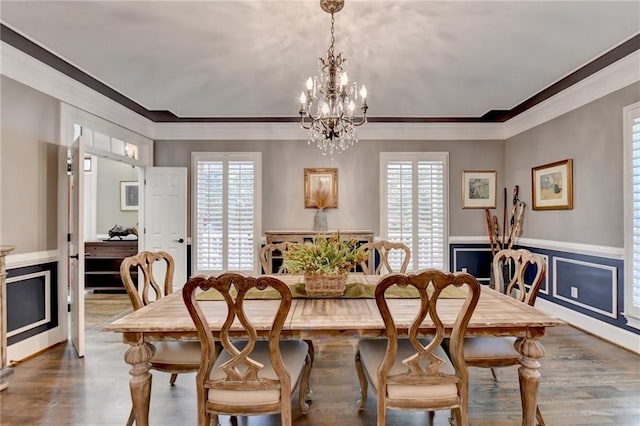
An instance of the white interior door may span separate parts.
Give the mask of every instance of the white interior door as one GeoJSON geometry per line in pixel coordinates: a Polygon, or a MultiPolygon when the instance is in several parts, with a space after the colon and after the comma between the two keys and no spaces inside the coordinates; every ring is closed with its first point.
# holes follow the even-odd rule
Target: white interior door
{"type": "Polygon", "coordinates": [[[84,175],[83,166],[85,139],[81,136],[70,146],[68,161],[70,168],[68,187],[69,191],[68,198],[68,226],[70,262],[70,268],[69,275],[70,283],[69,287],[71,308],[70,329],[71,340],[78,356],[83,358],[84,354],[84,246],[84,175]]]}
{"type": "MultiPolygon", "coordinates": [[[[187,279],[187,174],[187,169],[183,167],[146,167],[145,172],[144,201],[144,249],[151,251],[165,251],[172,255],[175,261],[175,270],[173,284],[174,289],[182,288],[187,279]]],[[[154,275],[158,274],[155,279],[163,279],[164,268],[156,268],[154,264],[154,275]]]]}

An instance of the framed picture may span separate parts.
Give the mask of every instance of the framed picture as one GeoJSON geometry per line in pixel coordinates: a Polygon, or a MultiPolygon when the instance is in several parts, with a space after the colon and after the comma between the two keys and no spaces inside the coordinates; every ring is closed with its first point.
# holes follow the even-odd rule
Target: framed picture
{"type": "Polygon", "coordinates": [[[573,190],[572,167],[572,158],[561,161],[532,168],[532,196],[533,200],[532,205],[533,210],[550,210],[573,209],[573,190]]]}
{"type": "Polygon", "coordinates": [[[462,208],[496,208],[496,201],[497,175],[496,171],[462,171],[462,208]]]}
{"type": "Polygon", "coordinates": [[[338,204],[338,191],[337,168],[304,168],[304,198],[305,208],[315,208],[319,209],[330,208],[337,208],[338,204]]]}
{"type": "Polygon", "coordinates": [[[139,202],[139,185],[137,181],[120,181],[120,209],[124,211],[134,210],[138,210],[139,202]]]}

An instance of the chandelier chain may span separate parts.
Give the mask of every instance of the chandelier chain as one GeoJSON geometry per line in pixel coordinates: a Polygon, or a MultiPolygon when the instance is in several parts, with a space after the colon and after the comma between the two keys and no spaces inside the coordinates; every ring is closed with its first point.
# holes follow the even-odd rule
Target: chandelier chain
{"type": "Polygon", "coordinates": [[[330,46],[328,52],[329,52],[329,56],[333,57],[334,55],[334,45],[335,41],[334,30],[334,13],[331,13],[331,41],[330,46]]]}

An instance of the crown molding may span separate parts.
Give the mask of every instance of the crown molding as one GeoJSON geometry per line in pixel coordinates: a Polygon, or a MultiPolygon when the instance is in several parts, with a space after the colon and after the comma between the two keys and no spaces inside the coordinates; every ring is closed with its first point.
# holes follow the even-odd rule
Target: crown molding
{"type": "MultiPolygon", "coordinates": [[[[146,137],[157,140],[306,140],[306,134],[292,118],[261,118],[241,117],[231,118],[226,121],[222,118],[209,122],[204,119],[198,122],[184,121],[153,121],[128,108],[62,72],[33,57],[3,40],[0,44],[0,73],[10,78],[60,100],[146,137]]],[[[480,122],[442,118],[442,122],[433,122],[438,118],[419,118],[403,117],[372,119],[367,125],[359,129],[360,141],[373,140],[500,140],[507,139],[636,82],[640,81],[640,50],[636,50],[583,79],[505,122],[480,122]]],[[[639,35],[624,43],[627,49],[633,49],[640,39],[639,35]]]]}
{"type": "MultiPolygon", "coordinates": [[[[306,140],[307,136],[306,132],[301,128],[299,123],[155,123],[153,139],[158,140],[306,140]]],[[[358,129],[358,136],[361,143],[370,140],[504,140],[503,123],[367,123],[367,125],[358,129]]]]}
{"type": "Polygon", "coordinates": [[[608,66],[544,101],[504,123],[504,137],[507,139],[573,110],[639,81],[640,81],[640,50],[631,54],[608,66]]]}
{"type": "Polygon", "coordinates": [[[63,102],[117,124],[150,139],[153,134],[153,127],[154,123],[111,99],[89,88],[83,84],[38,60],[18,49],[2,41],[0,45],[0,74],[46,94],[63,102]]]}

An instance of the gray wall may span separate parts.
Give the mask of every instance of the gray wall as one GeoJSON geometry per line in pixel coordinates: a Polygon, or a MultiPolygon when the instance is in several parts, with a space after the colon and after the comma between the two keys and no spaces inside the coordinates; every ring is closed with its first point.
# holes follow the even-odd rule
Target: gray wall
{"type": "Polygon", "coordinates": [[[120,210],[120,181],[138,181],[138,170],[130,165],[106,158],[102,158],[98,157],[97,178],[97,191],[96,210],[97,212],[96,223],[97,234],[107,234],[109,230],[116,224],[131,227],[135,226],[138,222],[138,211],[124,211],[120,210]]]}
{"type": "Polygon", "coordinates": [[[279,229],[312,230],[314,209],[304,209],[303,169],[309,167],[338,167],[338,209],[326,209],[329,229],[370,229],[379,235],[379,152],[393,152],[444,151],[449,152],[449,174],[450,236],[485,236],[486,232],[483,209],[461,209],[461,170],[498,170],[498,189],[503,186],[504,141],[362,141],[345,153],[332,158],[323,157],[317,148],[307,145],[306,141],[267,141],[156,141],[154,148],[154,165],[159,166],[187,166],[190,170],[191,152],[220,151],[256,151],[262,153],[262,230],[279,229]]]}
{"type": "Polygon", "coordinates": [[[1,132],[0,155],[1,192],[0,197],[0,244],[15,245],[16,249],[13,254],[57,249],[57,192],[58,178],[57,165],[59,148],[58,143],[59,104],[57,100],[3,76],[0,81],[1,87],[1,132]]]}
{"type": "Polygon", "coordinates": [[[640,83],[636,83],[506,140],[505,153],[506,185],[520,184],[520,198],[527,203],[523,226],[523,237],[539,239],[616,247],[623,247],[623,131],[623,107],[640,101],[640,83]],[[561,160],[573,158],[574,210],[532,211],[531,206],[531,168],[561,160]]]}

